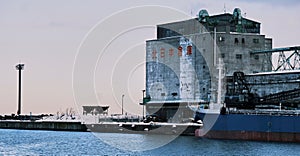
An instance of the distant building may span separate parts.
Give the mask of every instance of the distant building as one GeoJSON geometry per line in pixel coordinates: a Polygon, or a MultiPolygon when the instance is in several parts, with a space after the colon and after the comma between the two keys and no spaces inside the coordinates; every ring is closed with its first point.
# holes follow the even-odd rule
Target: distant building
{"type": "Polygon", "coordinates": [[[83,115],[91,114],[92,115],[96,115],[101,114],[106,115],[108,114],[108,110],[109,106],[82,106],[83,108],[83,115]]]}
{"type": "MultiPolygon", "coordinates": [[[[178,107],[188,107],[193,104],[206,103],[217,103],[218,65],[223,64],[222,68],[224,76],[231,76],[234,72],[239,71],[248,74],[266,71],[271,71],[272,67],[271,58],[271,54],[261,57],[260,55],[252,54],[251,51],[272,49],[272,39],[266,37],[260,33],[260,23],[243,17],[239,8],[235,8],[233,14],[226,13],[218,15],[210,16],[206,10],[200,10],[198,18],[158,25],[157,28],[157,39],[146,41],[146,97],[151,100],[146,104],[146,109],[148,114],[158,114],[167,120],[175,120],[176,116],[179,118],[190,117],[192,112],[187,110],[180,112],[177,111],[178,107]],[[178,115],[174,115],[176,111],[178,115]]],[[[227,86],[223,85],[223,89],[227,86]]],[[[224,101],[224,94],[222,98],[224,101]]]]}

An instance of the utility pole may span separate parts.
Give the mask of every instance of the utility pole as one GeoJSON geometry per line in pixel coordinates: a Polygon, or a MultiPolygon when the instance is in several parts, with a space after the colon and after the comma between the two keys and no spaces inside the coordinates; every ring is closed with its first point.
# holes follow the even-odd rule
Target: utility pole
{"type": "Polygon", "coordinates": [[[18,94],[19,92],[18,97],[18,106],[17,115],[20,115],[21,113],[21,71],[24,70],[24,64],[19,64],[15,66],[17,67],[16,68],[19,72],[19,87],[18,94]]]}
{"type": "Polygon", "coordinates": [[[122,98],[122,116],[123,114],[123,100],[125,95],[123,93],[122,98]]]}
{"type": "Polygon", "coordinates": [[[143,94],[143,100],[142,105],[143,103],[143,120],[144,118],[144,109],[145,103],[144,102],[145,94],[145,90],[142,90],[143,94]]]}

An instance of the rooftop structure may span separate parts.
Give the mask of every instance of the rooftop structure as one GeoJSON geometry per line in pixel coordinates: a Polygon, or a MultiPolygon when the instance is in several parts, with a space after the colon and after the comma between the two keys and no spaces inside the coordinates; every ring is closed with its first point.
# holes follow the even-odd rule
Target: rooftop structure
{"type": "Polygon", "coordinates": [[[256,34],[260,34],[260,23],[246,18],[242,18],[241,11],[239,8],[236,8],[233,13],[234,14],[227,13],[216,15],[209,16],[208,12],[205,10],[200,10],[199,14],[197,18],[190,19],[188,20],[170,23],[158,25],[157,28],[157,39],[170,37],[195,34],[209,32],[213,32],[216,27],[216,32],[235,33],[243,33],[256,34]]]}
{"type": "Polygon", "coordinates": [[[92,114],[92,115],[105,114],[107,115],[108,114],[108,110],[109,106],[82,106],[83,108],[83,115],[92,114]]]}

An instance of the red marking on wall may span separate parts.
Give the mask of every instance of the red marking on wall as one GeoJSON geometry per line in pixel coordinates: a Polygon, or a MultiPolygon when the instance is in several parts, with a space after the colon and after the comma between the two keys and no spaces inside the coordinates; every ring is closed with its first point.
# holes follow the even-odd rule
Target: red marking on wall
{"type": "Polygon", "coordinates": [[[152,54],[152,59],[156,59],[157,57],[157,53],[155,49],[153,49],[152,54]]]}
{"type": "Polygon", "coordinates": [[[174,54],[174,49],[172,48],[170,49],[169,50],[169,56],[173,56],[174,54]]]}
{"type": "Polygon", "coordinates": [[[192,53],[192,46],[190,45],[188,46],[187,47],[187,55],[191,55],[192,53]]]}
{"type": "Polygon", "coordinates": [[[161,58],[164,58],[165,56],[165,49],[163,48],[161,48],[160,51],[161,58]]]}
{"type": "Polygon", "coordinates": [[[178,48],[178,56],[182,56],[182,49],[183,49],[180,45],[178,48]]]}

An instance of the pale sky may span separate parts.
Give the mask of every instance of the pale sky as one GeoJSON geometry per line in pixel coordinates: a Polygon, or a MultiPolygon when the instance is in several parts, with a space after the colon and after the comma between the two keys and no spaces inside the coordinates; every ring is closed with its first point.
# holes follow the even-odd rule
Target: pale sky
{"type": "MultiPolygon", "coordinates": [[[[112,14],[121,10],[143,5],[155,5],[174,8],[191,16],[195,17],[199,10],[203,9],[207,9],[210,15],[219,14],[224,12],[224,3],[227,12],[231,13],[235,7],[241,8],[242,14],[248,18],[261,22],[262,29],[261,33],[269,37],[273,38],[273,47],[282,47],[300,45],[299,31],[300,25],[299,14],[300,6],[300,2],[296,0],[275,0],[262,2],[258,0],[197,0],[176,0],[129,1],[67,0],[0,0],[0,71],[1,75],[0,84],[0,114],[7,114],[16,113],[17,109],[17,72],[14,66],[20,61],[26,64],[23,73],[23,106],[22,111],[25,115],[32,111],[34,114],[43,113],[55,113],[60,110],[63,111],[67,108],[77,108],[73,97],[72,78],[73,67],[78,49],[85,37],[91,30],[94,27],[112,14]]],[[[107,92],[106,88],[111,86],[104,86],[101,83],[101,75],[107,73],[95,72],[95,87],[100,105],[111,105],[110,113],[120,113],[121,94],[125,94],[124,101],[125,111],[133,114],[141,113],[142,109],[138,104],[142,94],[141,90],[145,87],[144,65],[138,60],[135,67],[130,67],[126,72],[130,73],[128,77],[125,77],[127,84],[118,84],[118,68],[113,73],[117,76],[112,78],[115,93],[107,92]],[[113,98],[107,98],[110,94],[114,94],[113,98]]],[[[146,39],[154,39],[156,36],[154,27],[135,32],[129,37],[125,35],[124,40],[119,39],[122,44],[132,44],[131,52],[124,56],[128,59],[112,60],[106,60],[104,61],[115,62],[115,66],[126,64],[126,60],[130,60],[137,55],[143,58],[145,54],[144,46],[145,40],[128,41],[128,38],[138,35],[142,36],[146,39]],[[137,42],[136,47],[131,41],[137,42]],[[135,54],[136,50],[141,53],[135,54]]],[[[116,55],[123,55],[127,49],[115,51],[111,52],[116,55]]],[[[126,19],[120,20],[120,24],[126,23],[126,19]]],[[[173,19],[165,23],[175,21],[173,19]]],[[[177,20],[184,20],[182,17],[177,20]]]]}

